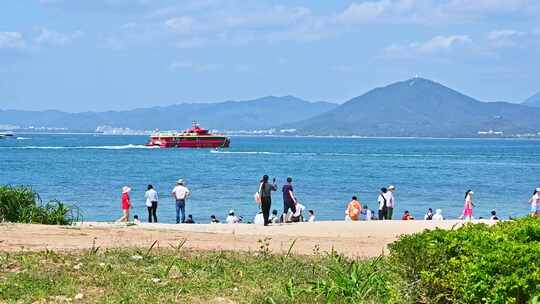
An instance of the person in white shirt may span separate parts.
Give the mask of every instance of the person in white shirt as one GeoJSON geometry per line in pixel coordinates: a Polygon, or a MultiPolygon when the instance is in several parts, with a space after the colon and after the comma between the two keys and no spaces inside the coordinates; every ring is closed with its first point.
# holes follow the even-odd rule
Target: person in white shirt
{"type": "Polygon", "coordinates": [[[259,225],[264,225],[264,217],[262,211],[259,211],[255,216],[253,222],[254,224],[259,225]]]}
{"type": "MultiPolygon", "coordinates": [[[[236,216],[234,210],[230,210],[226,219],[226,223],[231,224],[235,224],[240,222],[239,218],[236,216]]],[[[263,223],[264,225],[264,222],[263,223]]]]}
{"type": "Polygon", "coordinates": [[[297,202],[295,204],[295,211],[296,212],[292,213],[290,220],[292,222],[302,222],[303,220],[303,216],[302,212],[306,209],[303,205],[297,202]]]}
{"type": "Polygon", "coordinates": [[[394,185],[390,185],[388,188],[388,193],[387,191],[389,198],[388,198],[386,214],[386,219],[387,219],[391,220],[393,215],[393,211],[395,207],[395,200],[394,193],[396,189],[394,185]]]}
{"type": "Polygon", "coordinates": [[[148,185],[147,187],[147,191],[145,192],[145,196],[144,196],[146,201],[145,203],[147,207],[148,211],[148,223],[153,223],[151,222],[157,223],[157,217],[156,213],[158,202],[158,196],[157,191],[155,191],[152,185],[148,185]]]}
{"type": "Polygon", "coordinates": [[[273,224],[278,224],[280,220],[280,218],[278,216],[278,212],[275,208],[272,212],[272,214],[269,219],[269,221],[273,224]]]}
{"type": "Polygon", "coordinates": [[[379,205],[378,210],[378,219],[380,220],[389,219],[388,216],[388,207],[390,203],[391,197],[392,194],[386,188],[382,187],[384,188],[381,188],[380,193],[377,200],[379,205]]]}
{"type": "Polygon", "coordinates": [[[313,210],[309,210],[308,212],[309,216],[308,222],[313,223],[311,222],[315,222],[315,215],[313,210]]]}
{"type": "Polygon", "coordinates": [[[436,221],[444,220],[444,218],[442,214],[442,210],[440,209],[436,209],[436,213],[433,216],[433,220],[436,221]]]}
{"type": "Polygon", "coordinates": [[[362,214],[364,218],[365,221],[371,221],[372,219],[373,214],[371,210],[368,207],[368,205],[364,205],[363,207],[362,214]]]}
{"type": "Polygon", "coordinates": [[[176,220],[177,224],[181,222],[181,223],[185,223],[185,206],[186,200],[191,194],[190,190],[185,186],[185,184],[184,180],[180,179],[179,179],[176,184],[171,193],[176,202],[176,220]],[[181,219],[180,216],[180,212],[181,214],[181,219]]]}

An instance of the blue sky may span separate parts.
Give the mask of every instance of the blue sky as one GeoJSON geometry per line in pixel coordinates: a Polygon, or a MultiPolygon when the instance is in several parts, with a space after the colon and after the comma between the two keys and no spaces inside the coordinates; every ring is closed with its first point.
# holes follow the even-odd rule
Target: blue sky
{"type": "Polygon", "coordinates": [[[437,81],[483,101],[501,100],[519,102],[540,90],[540,0],[453,0],[287,1],[213,0],[183,1],[161,0],[4,0],[0,5],[0,109],[59,109],[68,111],[117,110],[179,103],[251,99],[267,95],[293,95],[309,100],[345,101],[370,89],[417,75],[437,81]]]}

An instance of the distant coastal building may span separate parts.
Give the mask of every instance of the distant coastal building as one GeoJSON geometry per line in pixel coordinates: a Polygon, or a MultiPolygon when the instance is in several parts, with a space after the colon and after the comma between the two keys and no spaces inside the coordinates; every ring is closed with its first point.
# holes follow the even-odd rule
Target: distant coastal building
{"type": "Polygon", "coordinates": [[[495,135],[500,136],[504,135],[504,132],[502,131],[498,131],[491,130],[487,131],[478,131],[477,134],[480,135],[495,135]]]}

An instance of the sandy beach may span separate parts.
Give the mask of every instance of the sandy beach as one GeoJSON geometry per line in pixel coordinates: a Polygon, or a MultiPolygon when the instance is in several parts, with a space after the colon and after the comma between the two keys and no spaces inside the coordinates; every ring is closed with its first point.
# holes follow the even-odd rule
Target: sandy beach
{"type": "Polygon", "coordinates": [[[0,251],[31,251],[49,249],[58,251],[90,249],[94,246],[102,248],[137,247],[148,248],[155,240],[157,248],[169,248],[186,240],[184,249],[196,250],[258,251],[260,245],[259,241],[269,237],[269,249],[276,253],[284,253],[288,251],[292,241],[297,240],[291,252],[298,254],[311,254],[315,251],[329,251],[333,249],[350,257],[372,257],[387,252],[387,245],[403,234],[412,234],[423,230],[436,228],[449,229],[463,225],[462,221],[455,220],[437,221],[394,221],[349,222],[334,221],[307,223],[284,224],[267,227],[245,224],[194,224],[151,224],[145,223],[134,225],[94,222],[79,223],[72,226],[51,226],[28,224],[9,224],[5,223],[0,225],[0,251]]]}

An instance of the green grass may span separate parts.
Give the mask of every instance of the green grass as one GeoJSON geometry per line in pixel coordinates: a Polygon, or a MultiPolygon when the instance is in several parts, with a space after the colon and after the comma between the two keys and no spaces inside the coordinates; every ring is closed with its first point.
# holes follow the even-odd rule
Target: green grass
{"type": "Polygon", "coordinates": [[[182,251],[180,246],[169,249],[128,249],[103,251],[96,249],[75,253],[58,253],[50,251],[32,253],[2,254],[0,260],[0,301],[8,303],[35,303],[68,299],[81,303],[177,303],[225,303],[229,300],[238,303],[378,303],[387,301],[386,275],[385,271],[373,272],[382,267],[384,261],[378,259],[361,262],[347,259],[334,253],[305,256],[273,255],[264,248],[255,253],[207,252],[194,252],[182,251]],[[78,293],[83,295],[82,300],[73,300],[78,293]]]}

